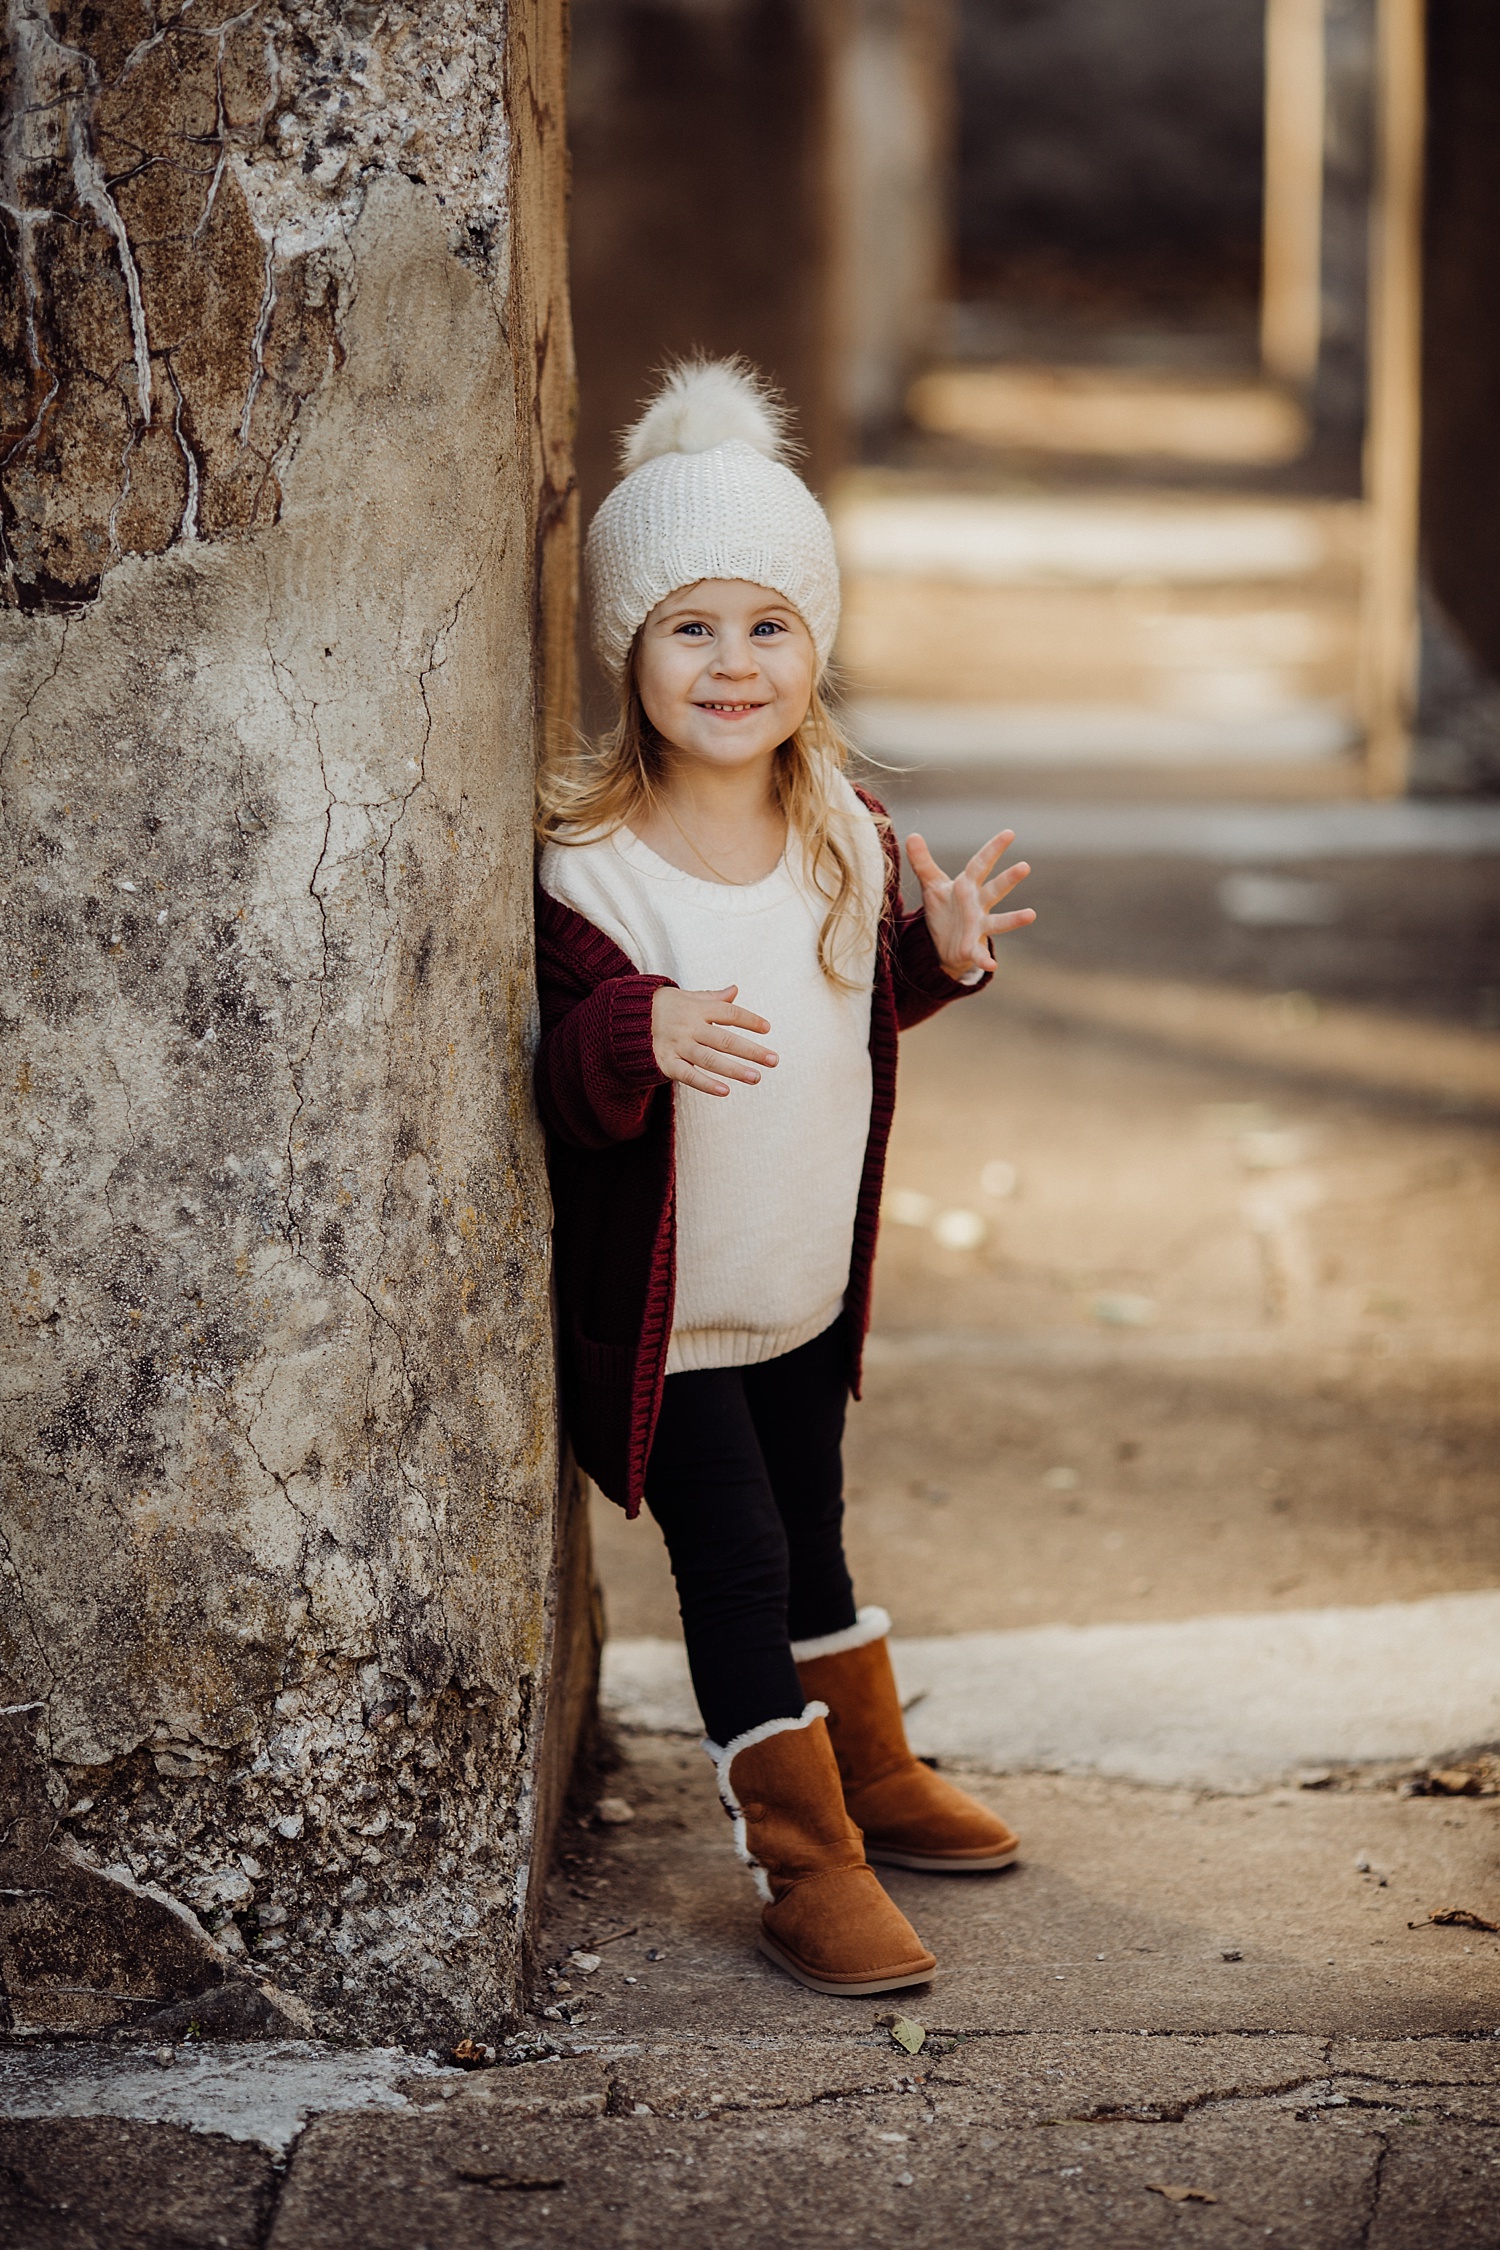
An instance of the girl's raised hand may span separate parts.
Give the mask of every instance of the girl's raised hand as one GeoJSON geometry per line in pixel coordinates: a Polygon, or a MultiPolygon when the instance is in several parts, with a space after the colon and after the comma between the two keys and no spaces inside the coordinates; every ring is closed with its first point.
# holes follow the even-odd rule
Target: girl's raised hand
{"type": "Polygon", "coordinates": [[[730,1090],[725,1078],[749,1084],[759,1083],[762,1068],[775,1068],[779,1057],[772,1051],[738,1034],[746,1032],[764,1034],[771,1028],[765,1019],[734,1004],[739,987],[732,985],[717,992],[695,992],[669,986],[657,987],[652,1004],[652,1041],[656,1064],[667,1078],[716,1096],[727,1096],[730,1090]]]}
{"type": "Polygon", "coordinates": [[[998,915],[992,909],[1030,873],[1029,864],[1022,861],[993,874],[988,873],[1014,840],[1013,830],[999,832],[977,851],[956,878],[947,878],[919,833],[907,837],[907,856],[922,889],[924,916],[944,970],[958,982],[972,978],[976,971],[990,972],[995,966],[990,941],[997,936],[1035,921],[1035,911],[1025,908],[998,915]]]}

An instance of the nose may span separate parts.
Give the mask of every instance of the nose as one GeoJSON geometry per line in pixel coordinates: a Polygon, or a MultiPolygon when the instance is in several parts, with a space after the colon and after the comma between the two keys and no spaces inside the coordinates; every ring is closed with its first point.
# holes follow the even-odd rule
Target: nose
{"type": "Polygon", "coordinates": [[[758,662],[754,645],[747,634],[739,632],[721,632],[717,640],[714,657],[711,668],[715,676],[730,679],[742,679],[753,676],[758,669],[758,662]]]}

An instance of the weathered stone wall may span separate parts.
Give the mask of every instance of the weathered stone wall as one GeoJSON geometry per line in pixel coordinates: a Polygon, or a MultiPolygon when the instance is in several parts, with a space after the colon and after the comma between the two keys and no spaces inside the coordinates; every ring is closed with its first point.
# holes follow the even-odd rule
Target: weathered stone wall
{"type": "Polygon", "coordinates": [[[5,1958],[15,2020],[98,2025],[254,1967],[330,2024],[413,2033],[502,2021],[521,1975],[542,1729],[559,1594],[580,1575],[559,1553],[544,1167],[529,1098],[531,782],[542,702],[567,702],[571,369],[562,245],[562,15],[554,0],[153,10],[152,0],[12,0],[5,360],[5,1012],[13,1099],[4,1200],[11,1316],[0,1669],[35,1751],[25,1891],[46,1851],[88,1871],[94,1902],[148,1900],[172,1947],[94,1948],[94,1995],[58,1955],[43,1898],[14,1900],[5,1958]],[[176,1903],[217,1936],[184,1969],[176,1903]]]}

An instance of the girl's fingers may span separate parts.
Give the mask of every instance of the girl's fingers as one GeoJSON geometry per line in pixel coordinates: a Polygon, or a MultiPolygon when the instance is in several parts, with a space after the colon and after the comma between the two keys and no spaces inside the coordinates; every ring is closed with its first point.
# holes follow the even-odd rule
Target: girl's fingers
{"type": "Polygon", "coordinates": [[[714,1027],[700,1037],[699,1043],[722,1054],[735,1056],[768,1068],[774,1068],[779,1060],[775,1052],[730,1034],[722,1034],[714,1027]]]}
{"type": "Polygon", "coordinates": [[[742,1062],[729,1053],[704,1042],[693,1042],[679,1050],[684,1062],[697,1069],[720,1073],[724,1076],[748,1084],[757,1084],[760,1080],[761,1072],[748,1062],[742,1062]]]}
{"type": "Polygon", "coordinates": [[[1036,920],[1036,910],[1028,908],[1011,911],[1002,915],[990,915],[986,917],[984,926],[987,935],[1003,933],[1018,928],[1028,926],[1036,920]]]}
{"type": "Polygon", "coordinates": [[[995,862],[1014,840],[1015,832],[1008,829],[996,834],[970,858],[964,870],[965,874],[977,884],[981,882],[995,862]]]}
{"type": "Polygon", "coordinates": [[[716,1096],[727,1096],[731,1089],[723,1080],[679,1052],[670,1057],[662,1066],[666,1076],[670,1080],[716,1096]]]}
{"type": "Polygon", "coordinates": [[[705,1020],[711,1023],[728,1025],[764,1034],[770,1030],[769,1022],[752,1011],[733,1005],[739,988],[734,984],[714,992],[689,994],[687,997],[708,1003],[703,1012],[705,1020]]]}
{"type": "Polygon", "coordinates": [[[982,886],[980,892],[981,901],[987,908],[1009,892],[1028,876],[1031,871],[1029,863],[1020,862],[1001,870],[982,886]]]}
{"type": "Polygon", "coordinates": [[[933,880],[946,880],[942,870],[934,858],[922,836],[918,833],[914,833],[906,838],[906,849],[909,862],[920,883],[924,885],[933,880]]]}

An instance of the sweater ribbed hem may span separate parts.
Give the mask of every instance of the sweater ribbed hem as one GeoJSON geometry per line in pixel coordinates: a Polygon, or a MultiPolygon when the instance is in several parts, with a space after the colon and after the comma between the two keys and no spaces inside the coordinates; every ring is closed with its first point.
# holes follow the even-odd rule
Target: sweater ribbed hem
{"type": "Polygon", "coordinates": [[[792,1351],[823,1333],[839,1317],[844,1301],[842,1296],[798,1326],[770,1332],[746,1329],[701,1329],[674,1331],[669,1345],[666,1374],[758,1365],[792,1351]]]}

